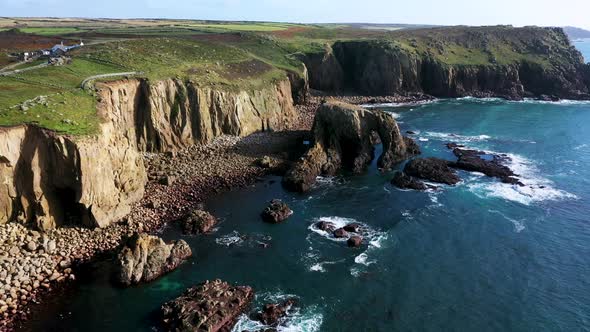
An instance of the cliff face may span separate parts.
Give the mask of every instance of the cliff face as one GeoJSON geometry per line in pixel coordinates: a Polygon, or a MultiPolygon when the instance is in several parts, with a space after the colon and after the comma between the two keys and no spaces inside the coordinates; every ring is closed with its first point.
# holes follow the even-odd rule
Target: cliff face
{"type": "Polygon", "coordinates": [[[296,119],[290,82],[285,80],[259,90],[247,92],[245,91],[231,92],[199,87],[193,83],[170,79],[151,83],[109,85],[105,87],[109,92],[106,93],[117,100],[110,104],[133,110],[138,148],[143,151],[162,152],[180,149],[196,144],[203,144],[220,135],[244,136],[257,131],[284,129],[296,119]],[[119,96],[130,96],[123,99],[119,96]]]}
{"type": "MultiPolygon", "coordinates": [[[[337,42],[323,53],[311,54],[304,58],[309,70],[311,88],[334,92],[351,91],[367,95],[390,95],[414,93],[424,93],[439,97],[453,97],[472,96],[485,97],[496,96],[511,99],[549,95],[560,98],[583,99],[590,98],[588,65],[584,64],[580,54],[569,43],[563,31],[556,29],[537,29],[527,32],[518,44],[496,31],[488,35],[468,30],[463,36],[465,45],[459,45],[457,41],[438,44],[436,40],[429,40],[424,48],[415,44],[415,48],[390,41],[353,41],[337,42]],[[465,63],[441,60],[445,57],[456,56],[463,51],[467,52],[465,63]],[[489,58],[477,63],[469,62],[470,57],[476,57],[479,50],[489,58]],[[496,54],[505,55],[501,61],[496,58],[496,54]]],[[[418,43],[414,38],[410,43],[418,43]]]]}
{"type": "Polygon", "coordinates": [[[104,227],[128,214],[131,204],[142,198],[147,178],[140,151],[164,152],[206,142],[219,135],[246,135],[259,130],[280,130],[296,119],[289,80],[285,80],[259,90],[250,92],[232,92],[218,91],[175,80],[166,80],[153,83],[137,80],[125,80],[98,85],[100,98],[97,111],[102,120],[98,133],[91,137],[69,137],[28,125],[0,129],[0,224],[12,221],[33,223],[43,231],[70,223],[104,227]]]}
{"type": "Polygon", "coordinates": [[[121,218],[131,210],[129,204],[142,198],[146,177],[146,173],[141,156],[135,148],[133,128],[127,126],[122,113],[109,114],[109,121],[101,124],[98,136],[81,139],[76,139],[65,136],[61,136],[34,126],[23,126],[0,129],[0,172],[3,181],[0,190],[0,223],[16,220],[35,224],[40,230],[47,230],[69,223],[81,223],[87,226],[107,226],[111,221],[121,218]]]}
{"type": "Polygon", "coordinates": [[[313,127],[315,143],[307,153],[284,177],[283,183],[287,189],[300,192],[308,191],[314,183],[318,175],[333,175],[341,169],[346,169],[356,173],[364,171],[374,158],[374,149],[375,137],[378,136],[383,145],[383,152],[378,160],[378,166],[387,169],[394,164],[419,153],[419,149],[413,140],[402,136],[396,122],[391,115],[381,111],[366,110],[356,106],[335,101],[331,101],[322,105],[316,113],[313,127]]]}

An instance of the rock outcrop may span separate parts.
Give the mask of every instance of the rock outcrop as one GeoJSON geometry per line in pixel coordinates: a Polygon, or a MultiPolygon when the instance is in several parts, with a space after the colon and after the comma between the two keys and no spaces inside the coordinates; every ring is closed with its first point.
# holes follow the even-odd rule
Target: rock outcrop
{"type": "Polygon", "coordinates": [[[187,217],[182,220],[182,228],[184,234],[200,234],[209,233],[216,226],[218,221],[214,216],[209,213],[205,211],[199,210],[193,210],[187,217]]]}
{"type": "Polygon", "coordinates": [[[391,182],[394,185],[400,188],[418,190],[437,189],[434,186],[424,183],[419,179],[451,185],[458,183],[461,179],[452,169],[457,169],[466,171],[483,173],[487,176],[497,178],[504,183],[516,185],[520,186],[524,186],[517,174],[507,166],[505,164],[511,161],[509,156],[501,154],[490,154],[483,151],[467,149],[462,148],[463,146],[456,143],[449,143],[445,146],[453,150],[453,154],[458,158],[456,161],[449,161],[433,157],[429,158],[417,158],[407,163],[403,172],[396,172],[391,182]]]}
{"type": "Polygon", "coordinates": [[[123,285],[129,285],[152,281],[164,274],[173,270],[193,254],[186,241],[182,240],[176,241],[170,244],[166,244],[161,238],[145,234],[139,234],[135,233],[128,241],[126,245],[120,252],[118,256],[118,271],[116,277],[116,281],[123,285]]]}
{"type": "Polygon", "coordinates": [[[0,129],[0,224],[12,221],[34,224],[40,230],[49,230],[69,223],[94,227],[105,227],[129,213],[131,205],[142,198],[147,178],[141,152],[167,152],[206,142],[224,134],[242,136],[264,130],[281,130],[294,121],[296,114],[294,109],[290,81],[286,78],[256,91],[225,91],[199,86],[195,83],[172,79],[154,82],[142,80],[125,80],[97,84],[99,99],[96,111],[101,120],[97,133],[89,136],[77,137],[57,134],[31,125],[25,125],[0,129]]]}
{"type": "Polygon", "coordinates": [[[400,33],[399,42],[393,34],[392,40],[362,40],[342,41],[326,47],[324,52],[310,54],[303,59],[308,66],[311,88],[331,92],[353,92],[374,96],[400,95],[423,93],[438,97],[500,97],[508,99],[521,99],[525,97],[547,98],[590,99],[590,65],[584,64],[581,55],[570,43],[566,35],[560,28],[458,27],[450,27],[415,32],[400,33]],[[468,54],[459,55],[463,51],[468,54]]]}
{"type": "Polygon", "coordinates": [[[479,172],[485,174],[486,176],[498,178],[504,183],[515,184],[523,186],[522,182],[516,177],[517,175],[508,167],[502,164],[510,161],[510,157],[493,154],[487,154],[486,152],[477,150],[463,149],[457,147],[453,149],[454,155],[459,159],[455,162],[449,163],[449,166],[455,168],[471,172],[479,172]]]}
{"type": "Polygon", "coordinates": [[[166,331],[205,331],[209,332],[224,331],[230,331],[236,321],[238,316],[245,311],[253,300],[254,293],[251,287],[245,286],[233,286],[220,280],[214,280],[189,289],[182,295],[175,300],[165,303],[162,307],[162,322],[166,331]]]}
{"type": "Polygon", "coordinates": [[[417,158],[412,160],[405,165],[404,171],[407,175],[426,180],[444,184],[453,185],[461,181],[460,179],[456,174],[449,166],[450,162],[439,158],[429,157],[431,158],[417,158]]]}
{"type": "Polygon", "coordinates": [[[356,173],[364,171],[374,158],[373,133],[377,133],[383,145],[383,152],[378,161],[379,167],[387,169],[394,164],[419,153],[419,149],[413,140],[402,136],[396,122],[391,115],[381,111],[367,110],[356,106],[335,101],[329,101],[320,106],[315,116],[313,130],[315,139],[315,143],[302,159],[291,169],[287,173],[283,179],[283,183],[286,188],[293,191],[302,192],[308,191],[315,182],[318,175],[333,175],[341,169],[346,169],[356,173]]]}
{"type": "Polygon", "coordinates": [[[421,191],[429,189],[429,187],[421,181],[413,177],[408,175],[404,172],[400,171],[396,171],[392,180],[391,179],[391,183],[397,187],[403,189],[419,190],[421,191]]]}
{"type": "Polygon", "coordinates": [[[261,312],[256,313],[253,318],[259,321],[265,325],[275,328],[280,324],[282,319],[287,315],[289,311],[293,306],[297,305],[298,300],[294,298],[290,298],[278,303],[269,303],[264,305],[261,312]]]}
{"type": "Polygon", "coordinates": [[[264,222],[276,224],[280,223],[284,221],[290,217],[294,213],[287,204],[278,199],[273,199],[267,207],[265,208],[261,214],[261,218],[262,218],[264,222]]]}

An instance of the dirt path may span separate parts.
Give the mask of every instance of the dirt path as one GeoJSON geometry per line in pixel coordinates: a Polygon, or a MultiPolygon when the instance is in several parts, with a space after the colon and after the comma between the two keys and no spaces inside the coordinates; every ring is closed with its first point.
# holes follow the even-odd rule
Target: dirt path
{"type": "MultiPolygon", "coordinates": [[[[17,70],[9,71],[2,71],[0,72],[0,76],[7,76],[20,73],[26,72],[32,70],[43,68],[49,66],[49,64],[47,63],[43,63],[38,65],[30,67],[17,70]]],[[[6,68],[7,67],[3,68],[6,69],[6,68]]]]}
{"type": "Polygon", "coordinates": [[[82,81],[82,82],[80,86],[84,89],[89,82],[97,79],[114,77],[121,76],[129,76],[142,75],[143,73],[144,72],[140,72],[135,71],[131,72],[111,73],[105,74],[95,75],[88,77],[82,81]]]}

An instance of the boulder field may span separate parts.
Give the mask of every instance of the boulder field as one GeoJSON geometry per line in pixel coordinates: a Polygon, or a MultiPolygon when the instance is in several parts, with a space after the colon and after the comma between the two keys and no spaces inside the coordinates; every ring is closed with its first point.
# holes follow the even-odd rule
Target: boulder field
{"type": "Polygon", "coordinates": [[[374,158],[374,150],[375,136],[377,136],[383,145],[383,152],[378,160],[379,167],[387,169],[396,163],[420,153],[419,149],[413,140],[401,135],[398,125],[392,116],[384,112],[376,110],[367,110],[360,107],[332,100],[325,103],[319,107],[314,120],[313,130],[315,142],[303,158],[294,165],[287,173],[283,179],[283,184],[287,190],[299,192],[308,191],[315,182],[318,175],[333,175],[341,169],[345,169],[357,173],[364,171],[374,158]]]}

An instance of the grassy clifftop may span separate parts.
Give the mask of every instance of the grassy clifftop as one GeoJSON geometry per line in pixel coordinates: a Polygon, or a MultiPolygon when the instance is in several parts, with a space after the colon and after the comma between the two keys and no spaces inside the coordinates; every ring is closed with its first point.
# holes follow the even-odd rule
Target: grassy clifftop
{"type": "MultiPolygon", "coordinates": [[[[286,77],[286,71],[301,72],[302,66],[299,60],[301,54],[323,52],[324,45],[344,41],[362,41],[376,44],[392,51],[399,50],[422,57],[428,57],[449,65],[511,64],[525,60],[543,67],[567,66],[581,62],[581,55],[571,47],[567,38],[561,29],[496,27],[448,27],[415,29],[411,27],[387,28],[346,25],[305,25],[281,23],[264,23],[151,20],[0,19],[0,29],[10,29],[1,33],[0,44],[0,68],[10,64],[9,53],[44,48],[63,40],[71,44],[83,40],[87,46],[71,52],[72,62],[64,66],[54,66],[19,72],[6,76],[0,76],[0,125],[13,125],[21,123],[36,123],[44,127],[67,133],[81,135],[92,133],[99,122],[95,110],[95,97],[92,91],[85,91],[79,87],[83,80],[94,75],[128,72],[141,72],[141,77],[153,80],[170,78],[189,79],[197,84],[227,90],[250,90],[286,77]]],[[[15,69],[25,69],[39,63],[19,65],[15,69]]]]}
{"type": "MultiPolygon", "coordinates": [[[[97,75],[130,72],[142,72],[136,76],[152,80],[175,78],[194,81],[199,86],[213,86],[221,90],[253,90],[285,78],[287,71],[301,72],[302,67],[298,61],[294,60],[273,40],[251,36],[244,36],[229,40],[197,40],[190,38],[167,38],[161,37],[137,38],[90,45],[71,52],[72,62],[63,66],[51,66],[0,76],[0,125],[13,125],[21,123],[36,123],[44,127],[66,133],[80,135],[91,133],[95,131],[99,122],[95,110],[95,97],[92,91],[81,90],[81,83],[87,78],[97,75]],[[40,103],[37,96],[43,96],[40,103]]],[[[108,79],[117,79],[122,77],[112,77],[108,79]]]]}
{"type": "Polygon", "coordinates": [[[407,31],[397,31],[391,34],[390,39],[406,49],[423,56],[430,56],[444,63],[460,65],[511,64],[525,60],[548,66],[553,61],[568,63],[581,61],[580,55],[570,43],[566,35],[561,28],[547,28],[531,27],[515,28],[508,26],[493,26],[491,27],[454,27],[436,28],[407,31]]]}

